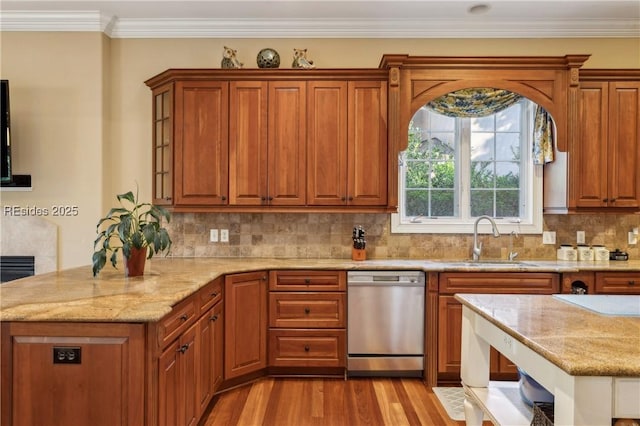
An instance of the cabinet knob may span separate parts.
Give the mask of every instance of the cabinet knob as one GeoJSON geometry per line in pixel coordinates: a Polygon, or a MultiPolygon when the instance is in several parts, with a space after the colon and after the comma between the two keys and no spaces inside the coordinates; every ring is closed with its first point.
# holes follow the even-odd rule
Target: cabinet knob
{"type": "Polygon", "coordinates": [[[177,348],[177,352],[179,352],[183,354],[189,349],[189,345],[187,344],[183,344],[178,350],[177,348]]]}
{"type": "Polygon", "coordinates": [[[214,321],[213,322],[217,321],[218,317],[217,313],[216,315],[213,315],[210,319],[210,321],[214,321]]]}
{"type": "Polygon", "coordinates": [[[309,352],[310,351],[310,347],[309,345],[305,345],[304,348],[305,352],[309,352]]]}
{"type": "Polygon", "coordinates": [[[349,201],[353,201],[354,197],[353,196],[349,196],[348,199],[349,201]]]}
{"type": "Polygon", "coordinates": [[[341,201],[344,201],[342,202],[346,201],[346,197],[344,195],[342,198],[341,196],[341,201]]]}
{"type": "Polygon", "coordinates": [[[217,297],[218,293],[219,292],[213,292],[212,294],[211,292],[211,297],[215,297],[213,298],[217,297]]]}
{"type": "Polygon", "coordinates": [[[305,314],[309,314],[310,313],[310,309],[309,307],[305,307],[304,310],[305,314]]]}
{"type": "Polygon", "coordinates": [[[310,284],[311,280],[310,278],[305,278],[304,282],[306,283],[304,284],[310,284]]]}
{"type": "Polygon", "coordinates": [[[224,201],[226,201],[227,197],[225,196],[221,196],[221,200],[224,201]]]}
{"type": "Polygon", "coordinates": [[[631,280],[627,283],[632,286],[635,285],[635,280],[631,280]]]}
{"type": "Polygon", "coordinates": [[[274,200],[273,199],[273,197],[269,196],[268,199],[270,201],[274,200]]]}
{"type": "Polygon", "coordinates": [[[188,315],[184,314],[178,318],[182,321],[186,321],[188,319],[188,315]]]}
{"type": "Polygon", "coordinates": [[[610,198],[610,202],[614,203],[616,200],[616,198],[612,198],[611,200],[610,198]]]}
{"type": "Polygon", "coordinates": [[[267,276],[265,274],[262,278],[263,281],[266,281],[267,280],[267,276]]]}
{"type": "Polygon", "coordinates": [[[172,198],[168,196],[166,197],[165,198],[166,201],[171,201],[172,199],[172,198]]]}
{"type": "Polygon", "coordinates": [[[607,203],[609,201],[608,198],[604,198],[603,201],[605,203],[607,203]]]}

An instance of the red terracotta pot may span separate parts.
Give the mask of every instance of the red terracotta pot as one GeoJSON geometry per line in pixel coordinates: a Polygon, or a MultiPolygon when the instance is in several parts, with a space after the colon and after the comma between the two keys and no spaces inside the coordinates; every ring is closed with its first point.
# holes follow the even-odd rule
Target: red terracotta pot
{"type": "Polygon", "coordinates": [[[144,270],[147,253],[147,246],[142,248],[131,248],[130,250],[129,257],[125,258],[125,276],[128,277],[142,276],[144,274],[144,270]]]}

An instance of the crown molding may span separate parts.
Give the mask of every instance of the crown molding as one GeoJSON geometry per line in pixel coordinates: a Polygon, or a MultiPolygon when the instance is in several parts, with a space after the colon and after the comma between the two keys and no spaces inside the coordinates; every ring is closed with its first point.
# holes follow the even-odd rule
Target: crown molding
{"type": "Polygon", "coordinates": [[[120,19],[102,14],[98,11],[69,11],[65,12],[51,11],[0,11],[0,26],[3,31],[100,31],[113,38],[613,38],[640,37],[640,23],[636,20],[585,20],[503,22],[435,21],[429,22],[413,20],[259,20],[255,19],[237,20],[193,19],[120,19]]]}

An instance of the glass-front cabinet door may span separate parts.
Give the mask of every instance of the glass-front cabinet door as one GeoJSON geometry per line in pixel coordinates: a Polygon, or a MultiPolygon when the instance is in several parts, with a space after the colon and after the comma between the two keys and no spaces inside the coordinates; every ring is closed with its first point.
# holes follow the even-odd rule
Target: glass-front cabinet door
{"type": "Polygon", "coordinates": [[[173,84],[171,83],[159,87],[153,90],[153,120],[154,124],[153,131],[153,203],[161,205],[169,205],[173,204],[173,130],[172,126],[173,96],[173,84]]]}

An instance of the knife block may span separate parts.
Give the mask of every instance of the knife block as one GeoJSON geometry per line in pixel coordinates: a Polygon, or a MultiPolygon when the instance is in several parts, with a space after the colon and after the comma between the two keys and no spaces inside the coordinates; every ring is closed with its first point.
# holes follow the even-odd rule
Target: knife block
{"type": "Polygon", "coordinates": [[[352,248],[352,260],[357,261],[362,261],[366,260],[366,249],[360,249],[352,248]]]}

